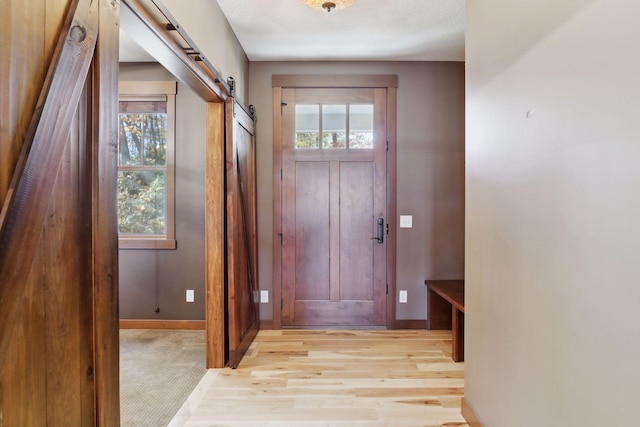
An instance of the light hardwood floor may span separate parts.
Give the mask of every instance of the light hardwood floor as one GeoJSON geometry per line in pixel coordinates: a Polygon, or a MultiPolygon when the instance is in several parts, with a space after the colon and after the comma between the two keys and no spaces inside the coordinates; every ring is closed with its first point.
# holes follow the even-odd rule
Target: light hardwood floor
{"type": "Polygon", "coordinates": [[[280,331],[261,331],[237,370],[225,369],[209,370],[198,387],[178,413],[170,426],[261,426],[296,427],[343,426],[347,427],[372,426],[400,427],[411,426],[468,426],[460,414],[461,399],[464,391],[464,363],[454,363],[451,358],[451,331],[318,331],[284,330],[280,331]]]}

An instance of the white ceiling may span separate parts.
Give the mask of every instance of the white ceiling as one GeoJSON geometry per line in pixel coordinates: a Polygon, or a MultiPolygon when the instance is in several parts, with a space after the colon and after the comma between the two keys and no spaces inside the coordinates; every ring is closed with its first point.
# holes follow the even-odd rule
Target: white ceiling
{"type": "Polygon", "coordinates": [[[377,60],[438,61],[464,61],[464,50],[465,0],[359,0],[351,7],[330,12],[315,10],[305,5],[299,0],[217,0],[246,53],[251,61],[322,60],[377,60]]]}
{"type": "MultiPolygon", "coordinates": [[[[299,0],[216,0],[224,13],[251,61],[321,60],[440,61],[464,61],[465,0],[359,0],[351,7],[330,12],[315,10],[305,5],[299,0]]],[[[121,30],[120,60],[124,62],[135,61],[156,61],[121,30]]]]}

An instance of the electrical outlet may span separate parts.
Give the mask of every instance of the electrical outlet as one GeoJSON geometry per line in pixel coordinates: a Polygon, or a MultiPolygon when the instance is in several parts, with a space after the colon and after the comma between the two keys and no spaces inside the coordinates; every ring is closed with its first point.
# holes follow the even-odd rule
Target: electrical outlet
{"type": "Polygon", "coordinates": [[[399,293],[399,303],[407,303],[407,290],[400,290],[399,293]]]}
{"type": "Polygon", "coordinates": [[[260,302],[263,303],[268,303],[269,301],[269,291],[267,290],[261,290],[260,293],[260,302]]]}
{"type": "Polygon", "coordinates": [[[195,302],[194,301],[194,290],[186,290],[186,302],[191,303],[195,302]]]}

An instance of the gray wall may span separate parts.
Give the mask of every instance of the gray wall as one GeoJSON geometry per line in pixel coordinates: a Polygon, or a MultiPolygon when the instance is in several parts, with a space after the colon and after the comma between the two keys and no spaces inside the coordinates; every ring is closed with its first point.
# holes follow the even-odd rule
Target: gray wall
{"type": "MultiPolygon", "coordinates": [[[[176,98],[176,156],[175,218],[177,250],[157,250],[123,249],[119,251],[120,319],[180,319],[189,320],[205,318],[204,292],[205,288],[204,226],[205,196],[205,103],[186,86],[179,83],[176,98]],[[185,303],[185,292],[188,288],[195,290],[195,303],[185,303]],[[153,311],[157,303],[160,309],[158,315],[153,311]]],[[[176,80],[171,74],[158,64],[131,64],[120,65],[120,80],[176,80]]]]}
{"type": "Polygon", "coordinates": [[[467,1],[466,290],[466,330],[465,395],[486,427],[622,426],[635,423],[640,376],[640,270],[637,263],[640,252],[640,124],[640,57],[638,53],[640,2],[621,0],[582,0],[519,2],[515,8],[512,0],[467,1]]]}
{"type": "MultiPolygon", "coordinates": [[[[397,200],[398,214],[413,214],[413,229],[397,229],[397,289],[408,289],[409,304],[397,304],[397,319],[426,319],[426,290],[424,284],[426,278],[462,278],[464,258],[464,63],[386,62],[252,62],[250,66],[250,102],[256,106],[258,117],[257,128],[259,235],[259,273],[261,289],[272,291],[272,254],[273,232],[272,198],[273,154],[273,126],[271,76],[275,74],[398,74],[399,80],[397,113],[398,111],[398,185],[397,200]]],[[[262,319],[271,319],[273,307],[270,303],[261,307],[262,319]]]]}
{"type": "MultiPolygon", "coordinates": [[[[205,270],[204,247],[205,155],[205,103],[184,85],[179,84],[176,102],[176,226],[177,250],[120,250],[120,317],[132,319],[181,319],[188,320],[205,318],[204,293],[204,276],[205,270]],[[185,303],[186,289],[195,289],[195,303],[185,303]],[[157,299],[161,312],[154,314],[157,299]]],[[[190,0],[187,5],[183,0],[162,0],[164,4],[223,77],[233,76],[237,83],[237,97],[248,104],[249,62],[235,35],[216,2],[209,0],[190,0]]],[[[176,80],[168,72],[158,65],[148,64],[121,64],[120,80],[176,80]]]]}
{"type": "Polygon", "coordinates": [[[237,96],[244,104],[248,106],[249,68],[249,61],[218,4],[216,0],[161,0],[213,66],[218,70],[225,79],[231,75],[236,80],[237,96]]]}

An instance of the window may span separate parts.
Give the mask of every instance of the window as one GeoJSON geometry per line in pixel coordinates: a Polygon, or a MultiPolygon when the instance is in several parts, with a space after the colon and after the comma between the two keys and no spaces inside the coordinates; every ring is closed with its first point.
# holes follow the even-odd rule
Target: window
{"type": "Polygon", "coordinates": [[[295,127],[296,136],[295,149],[373,149],[373,104],[296,104],[296,116],[295,127]]]}
{"type": "Polygon", "coordinates": [[[117,186],[118,192],[118,227],[120,248],[141,248],[176,249],[174,221],[174,151],[176,82],[120,82],[119,93],[118,168],[117,186]]]}

